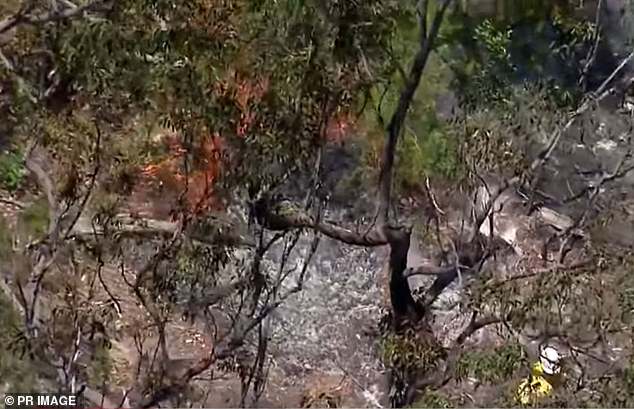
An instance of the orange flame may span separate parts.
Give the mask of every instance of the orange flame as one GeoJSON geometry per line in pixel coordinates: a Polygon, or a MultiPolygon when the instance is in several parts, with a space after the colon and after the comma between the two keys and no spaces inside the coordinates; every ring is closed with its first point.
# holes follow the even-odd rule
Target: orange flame
{"type": "MultiPolygon", "coordinates": [[[[142,170],[142,174],[152,187],[156,187],[157,181],[160,188],[174,192],[181,191],[186,186],[185,198],[189,210],[196,213],[203,212],[220,205],[213,199],[213,185],[219,176],[221,163],[222,137],[216,133],[209,135],[209,130],[204,132],[210,136],[205,136],[193,154],[200,159],[197,168],[186,178],[181,170],[183,156],[187,153],[179,139],[178,135],[169,135],[163,139],[169,153],[168,158],[158,163],[152,163],[145,166],[142,170]]],[[[216,84],[215,91],[233,101],[241,112],[235,131],[238,136],[245,137],[257,119],[256,113],[252,111],[252,104],[259,102],[268,89],[268,79],[249,80],[235,73],[231,73],[228,80],[216,84]]]]}
{"type": "Polygon", "coordinates": [[[328,121],[323,137],[329,142],[337,144],[342,144],[344,140],[348,138],[356,129],[356,122],[351,114],[347,113],[341,113],[336,115],[328,121]]]}
{"type": "MultiPolygon", "coordinates": [[[[166,192],[177,198],[186,187],[184,198],[189,210],[196,214],[220,207],[221,203],[214,197],[214,184],[218,179],[221,169],[223,143],[222,136],[207,129],[202,129],[201,134],[205,135],[197,146],[190,153],[198,159],[196,166],[187,177],[183,174],[182,167],[184,155],[188,153],[177,134],[170,134],[161,139],[168,151],[168,158],[159,162],[147,164],[140,170],[150,191],[156,191],[158,186],[160,192],[156,196],[158,201],[164,202],[167,197],[166,192]]],[[[245,137],[258,120],[257,113],[253,109],[254,105],[260,102],[269,88],[269,81],[265,78],[250,79],[232,71],[226,80],[215,83],[213,91],[233,102],[241,112],[235,131],[237,136],[245,137]]],[[[352,115],[345,112],[336,115],[328,121],[322,136],[327,142],[341,144],[357,127],[352,115]]]]}

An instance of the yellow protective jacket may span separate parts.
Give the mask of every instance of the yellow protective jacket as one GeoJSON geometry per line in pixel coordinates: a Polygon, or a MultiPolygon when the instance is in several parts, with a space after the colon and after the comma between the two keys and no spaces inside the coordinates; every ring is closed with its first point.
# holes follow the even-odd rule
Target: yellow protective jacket
{"type": "Polygon", "coordinates": [[[523,380],[519,385],[516,394],[516,401],[523,405],[528,405],[532,404],[541,398],[542,398],[551,394],[553,389],[552,385],[544,376],[543,366],[540,362],[536,362],[532,367],[531,375],[523,380]]]}

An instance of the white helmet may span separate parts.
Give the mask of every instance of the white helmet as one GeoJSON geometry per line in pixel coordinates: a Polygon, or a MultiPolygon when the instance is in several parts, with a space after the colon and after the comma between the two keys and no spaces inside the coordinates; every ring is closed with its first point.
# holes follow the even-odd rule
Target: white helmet
{"type": "Polygon", "coordinates": [[[541,349],[540,356],[540,362],[542,365],[544,372],[549,375],[553,375],[560,372],[560,361],[561,357],[557,350],[551,346],[547,346],[541,349]]]}

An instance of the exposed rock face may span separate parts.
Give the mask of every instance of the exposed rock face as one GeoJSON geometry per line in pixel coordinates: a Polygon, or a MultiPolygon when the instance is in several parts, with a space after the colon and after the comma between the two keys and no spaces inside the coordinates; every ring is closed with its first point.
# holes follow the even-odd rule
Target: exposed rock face
{"type": "MultiPolygon", "coordinates": [[[[270,349],[275,365],[287,375],[286,384],[301,383],[308,375],[318,373],[344,377],[353,376],[359,384],[351,389],[356,397],[356,404],[367,404],[369,408],[376,405],[371,401],[378,397],[369,391],[381,389],[382,368],[376,353],[376,335],[369,330],[375,326],[382,314],[380,299],[382,282],[379,278],[387,249],[374,249],[346,246],[329,239],[323,239],[308,271],[308,279],[302,291],[282,305],[272,318],[273,336],[270,349]]],[[[310,247],[310,237],[303,237],[298,247],[300,255],[310,247]]],[[[272,267],[281,255],[279,248],[273,250],[272,267]]],[[[289,288],[296,284],[292,276],[286,283],[289,288]]]]}
{"type": "MultiPolygon", "coordinates": [[[[615,171],[618,164],[631,147],[630,132],[631,117],[626,113],[621,113],[602,108],[584,114],[562,139],[553,154],[538,188],[549,207],[561,213],[574,217],[582,213],[590,193],[589,189],[599,183],[601,178],[615,171]],[[565,200],[585,191],[578,201],[568,202],[565,200]]],[[[618,231],[634,231],[634,221],[629,212],[628,204],[634,202],[634,172],[630,171],[621,178],[602,187],[596,211],[613,211],[617,220],[601,228],[614,230],[618,236],[618,231]],[[619,203],[623,206],[615,207],[614,203],[619,203]]],[[[631,234],[629,240],[621,233],[623,245],[628,246],[634,245],[634,238],[631,234]]],[[[544,145],[542,140],[535,146],[535,153],[544,145]]]]}

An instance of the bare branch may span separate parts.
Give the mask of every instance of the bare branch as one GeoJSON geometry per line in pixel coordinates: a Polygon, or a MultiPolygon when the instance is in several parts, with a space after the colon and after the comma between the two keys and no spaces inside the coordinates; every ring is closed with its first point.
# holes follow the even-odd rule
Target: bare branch
{"type": "MultiPolygon", "coordinates": [[[[100,226],[91,226],[91,222],[85,217],[79,218],[72,231],[72,235],[86,240],[90,240],[111,233],[120,238],[146,238],[172,237],[179,228],[178,223],[146,218],[137,218],[127,214],[119,214],[113,219],[108,231],[100,226]]],[[[239,233],[243,228],[234,225],[229,221],[218,219],[213,220],[217,222],[218,231],[206,234],[197,230],[194,226],[185,230],[185,236],[197,244],[211,245],[224,244],[230,246],[236,246],[255,247],[254,243],[244,235],[239,233]]]]}
{"type": "MultiPolygon", "coordinates": [[[[614,88],[605,89],[616,76],[634,57],[634,51],[629,56],[624,59],[605,81],[601,84],[597,90],[584,101],[579,108],[569,114],[569,118],[562,128],[557,128],[553,133],[547,144],[530,165],[529,170],[534,172],[542,169],[545,164],[550,158],[559,142],[562,135],[570,129],[578,117],[589,109],[594,104],[598,103],[614,92],[614,88]]],[[[474,228],[471,240],[473,240],[478,233],[480,227],[488,217],[493,206],[499,196],[509,188],[518,184],[522,179],[518,176],[508,179],[506,179],[498,186],[490,191],[488,199],[487,205],[474,221],[474,228]]],[[[533,178],[533,184],[534,186],[539,178],[539,174],[533,178]]],[[[631,78],[628,83],[632,82],[634,78],[631,78]]]]}
{"type": "MultiPolygon", "coordinates": [[[[617,67],[604,81],[600,86],[594,93],[595,95],[604,93],[606,88],[612,81],[634,57],[634,51],[632,51],[617,67]]],[[[601,97],[600,96],[596,98],[598,101],[601,97]]],[[[613,90],[608,90],[609,94],[613,90]]],[[[629,81],[631,82],[631,78],[629,81]]]]}
{"type": "Polygon", "coordinates": [[[434,209],[437,214],[437,216],[441,216],[446,214],[445,213],[439,206],[430,184],[429,177],[425,177],[425,189],[427,194],[434,209]]]}
{"type": "Polygon", "coordinates": [[[216,362],[228,358],[237,349],[243,345],[246,334],[259,324],[276,308],[281,304],[281,300],[263,308],[259,315],[252,318],[240,329],[235,327],[230,335],[223,338],[219,345],[215,346],[212,352],[187,369],[183,375],[178,379],[170,380],[168,384],[162,386],[149,396],[144,399],[139,405],[140,408],[146,409],[154,407],[161,402],[182,391],[193,378],[201,374],[207,370],[216,362]]]}
{"type": "MultiPolygon", "coordinates": [[[[457,268],[454,266],[438,266],[431,263],[426,263],[417,267],[408,269],[408,272],[403,275],[406,277],[410,277],[419,275],[430,276],[440,276],[448,274],[453,272],[457,268]]],[[[467,269],[467,266],[460,266],[463,268],[467,269]]]]}
{"type": "Polygon", "coordinates": [[[596,59],[597,53],[599,46],[600,41],[602,37],[601,34],[600,22],[603,3],[603,0],[599,0],[597,3],[595,21],[594,26],[596,31],[594,37],[594,41],[593,45],[588,52],[584,66],[582,70],[581,77],[579,83],[585,91],[590,68],[591,69],[596,59]]]}
{"type": "Polygon", "coordinates": [[[470,323],[460,334],[452,344],[444,364],[444,369],[435,371],[431,376],[418,380],[408,388],[407,397],[407,403],[411,404],[414,400],[418,390],[430,387],[437,388],[443,386],[453,378],[456,367],[461,355],[463,344],[477,331],[487,326],[502,323],[504,319],[494,316],[489,316],[481,319],[477,319],[478,313],[473,311],[470,323]]]}
{"type": "Polygon", "coordinates": [[[259,205],[260,209],[258,211],[264,225],[271,230],[305,229],[306,228],[313,229],[331,238],[349,244],[369,247],[384,245],[388,244],[388,239],[385,233],[385,228],[370,228],[366,233],[360,233],[340,226],[333,223],[316,219],[297,206],[286,204],[283,210],[278,203],[274,203],[270,200],[263,199],[259,205]]]}
{"type": "Polygon", "coordinates": [[[12,29],[18,25],[31,10],[35,7],[35,3],[32,1],[24,1],[21,6],[17,13],[1,21],[0,22],[0,35],[12,29]]]}
{"type": "Polygon", "coordinates": [[[584,224],[598,197],[601,192],[603,186],[607,183],[624,176],[634,169],[634,166],[625,166],[627,160],[631,158],[632,154],[631,149],[621,157],[614,170],[612,173],[604,174],[598,182],[592,186],[592,193],[591,193],[586,207],[583,212],[568,228],[557,236],[564,238],[561,243],[557,258],[560,264],[563,262],[566,252],[566,247],[573,236],[575,231],[584,224]]]}
{"type": "Polygon", "coordinates": [[[8,284],[4,279],[0,279],[0,288],[12,305],[15,310],[23,316],[25,312],[24,302],[19,299],[11,288],[8,284]]]}
{"type": "Polygon", "coordinates": [[[225,298],[229,297],[231,295],[235,292],[247,286],[249,282],[245,279],[240,279],[225,285],[217,286],[207,290],[200,300],[196,300],[193,306],[196,308],[203,309],[209,306],[216,304],[225,298]]]}
{"type": "Polygon", "coordinates": [[[74,214],[66,227],[66,232],[63,239],[67,239],[84,211],[87,204],[93,192],[100,169],[101,163],[101,132],[98,124],[95,124],[96,130],[96,138],[91,160],[94,164],[93,171],[88,175],[89,183],[83,198],[73,212],[74,214]]]}
{"type": "Polygon", "coordinates": [[[538,269],[534,269],[529,273],[521,274],[510,277],[503,280],[499,280],[491,279],[483,285],[488,288],[493,288],[498,287],[521,280],[537,277],[544,274],[551,274],[558,273],[562,271],[572,272],[582,270],[592,264],[592,260],[588,259],[584,259],[567,265],[558,263],[550,267],[538,269]]]}

